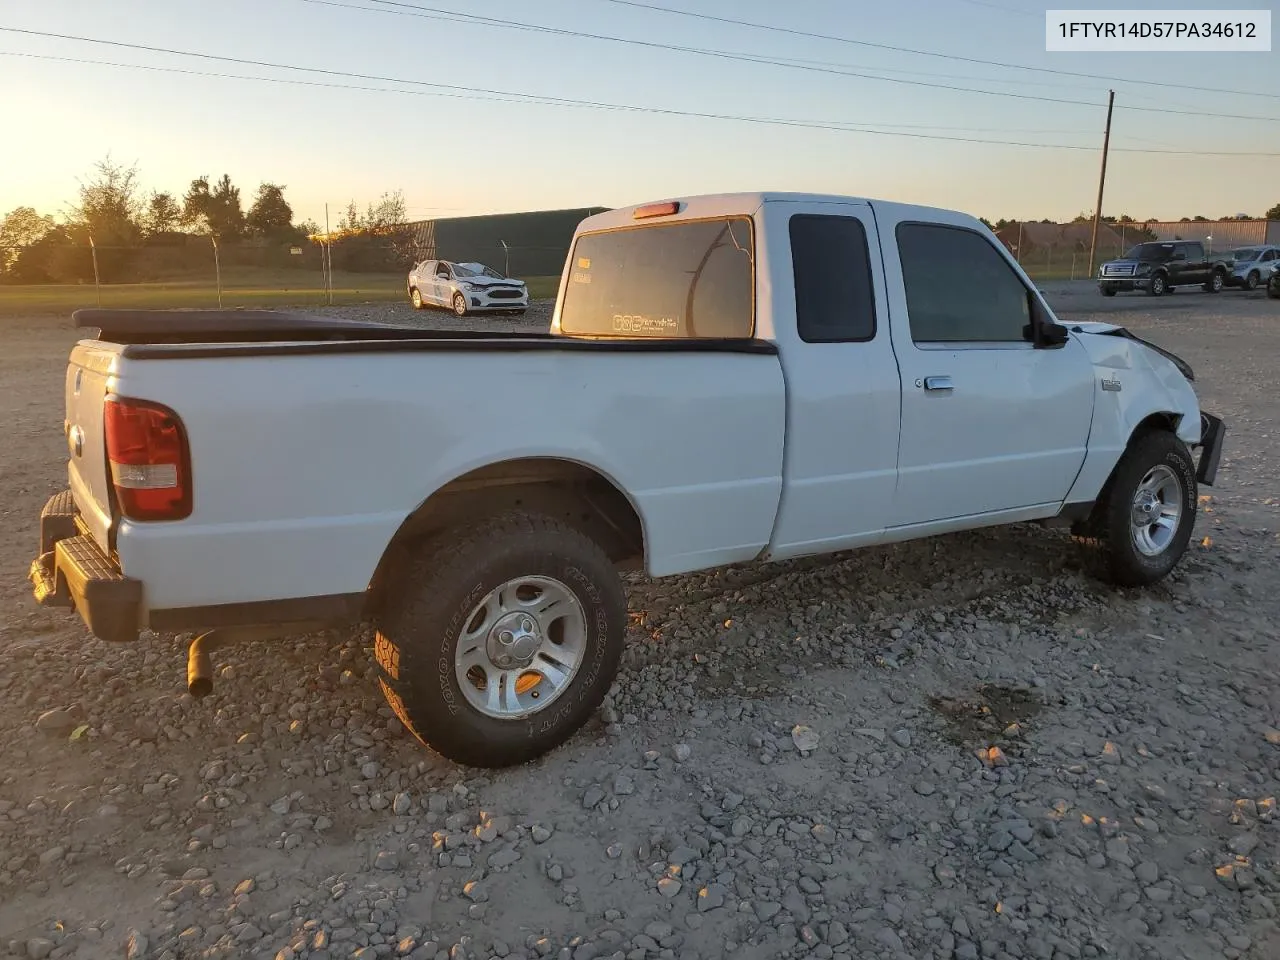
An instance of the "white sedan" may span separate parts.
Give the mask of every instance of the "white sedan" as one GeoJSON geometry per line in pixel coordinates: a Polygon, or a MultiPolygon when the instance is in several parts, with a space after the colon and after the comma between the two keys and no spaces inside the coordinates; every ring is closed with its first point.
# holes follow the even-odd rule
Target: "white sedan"
{"type": "Polygon", "coordinates": [[[474,312],[491,312],[498,311],[523,314],[528,306],[529,298],[526,283],[506,276],[482,263],[424,260],[413,267],[408,276],[408,293],[416,310],[431,305],[450,308],[458,317],[474,312]]]}

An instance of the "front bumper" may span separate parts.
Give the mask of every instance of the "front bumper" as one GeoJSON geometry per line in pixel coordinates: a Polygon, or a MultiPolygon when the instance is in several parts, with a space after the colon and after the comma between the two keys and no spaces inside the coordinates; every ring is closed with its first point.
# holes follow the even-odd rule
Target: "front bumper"
{"type": "Polygon", "coordinates": [[[1212,414],[1201,412],[1202,429],[1200,442],[1195,445],[1201,449],[1196,477],[1199,484],[1210,486],[1214,484],[1219,466],[1226,432],[1226,426],[1222,419],[1212,414]]]}
{"type": "Polygon", "coordinates": [[[64,491],[48,499],[41,513],[41,548],[29,571],[36,601],[44,606],[70,608],[77,611],[91,632],[102,641],[117,642],[136,640],[139,633],[142,602],[142,582],[124,575],[115,561],[104,553],[95,541],[81,531],[76,521],[77,512],[70,491],[64,491]]]}
{"type": "Polygon", "coordinates": [[[496,297],[483,290],[462,291],[467,298],[469,310],[524,310],[528,308],[529,300],[527,292],[517,297],[496,297]]]}
{"type": "Polygon", "coordinates": [[[1137,290],[1145,291],[1149,289],[1150,276],[1142,277],[1099,277],[1098,284],[1100,289],[1108,289],[1125,292],[1129,292],[1137,290]]]}

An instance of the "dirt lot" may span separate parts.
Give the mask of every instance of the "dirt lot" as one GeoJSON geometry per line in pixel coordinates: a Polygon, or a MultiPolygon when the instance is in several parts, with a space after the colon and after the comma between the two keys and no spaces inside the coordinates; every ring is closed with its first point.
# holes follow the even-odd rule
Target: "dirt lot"
{"type": "MultiPolygon", "coordinates": [[[[437,760],[405,735],[371,683],[367,635],[331,634],[225,653],[213,695],[196,703],[184,693],[184,637],[111,647],[91,640],[74,617],[36,609],[25,580],[41,504],[63,481],[62,374],[74,333],[56,317],[0,320],[0,743],[0,951],[30,957],[692,958],[1272,958],[1279,957],[1276,793],[1280,785],[1280,592],[1280,446],[1277,442],[1280,305],[1253,294],[1097,297],[1087,285],[1048,285],[1064,318],[1119,320],[1192,363],[1203,403],[1231,426],[1218,486],[1204,493],[1194,549],[1174,577],[1154,590],[1115,592],[1082,574],[1078,548],[1058,532],[1013,527],[792,564],[747,567],[632,586],[633,636],[620,678],[599,717],[568,746],[526,768],[481,776],[437,760]]],[[[409,309],[378,304],[348,313],[410,316],[409,309]]]]}

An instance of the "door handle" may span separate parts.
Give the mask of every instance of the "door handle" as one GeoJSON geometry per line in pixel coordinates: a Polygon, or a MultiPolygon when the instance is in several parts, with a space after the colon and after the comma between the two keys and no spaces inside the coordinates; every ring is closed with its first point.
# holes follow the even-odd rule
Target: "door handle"
{"type": "Polygon", "coordinates": [[[923,379],[923,386],[926,391],[949,391],[953,389],[953,384],[951,376],[930,376],[923,379]]]}

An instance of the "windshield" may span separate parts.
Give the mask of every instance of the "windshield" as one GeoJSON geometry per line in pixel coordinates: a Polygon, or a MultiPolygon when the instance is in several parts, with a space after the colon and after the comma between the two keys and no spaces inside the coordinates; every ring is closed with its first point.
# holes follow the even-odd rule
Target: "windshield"
{"type": "Polygon", "coordinates": [[[461,278],[478,277],[482,276],[490,278],[499,279],[503,278],[502,274],[483,264],[477,263],[459,263],[454,265],[455,275],[461,278]]]}
{"type": "Polygon", "coordinates": [[[1232,256],[1234,260],[1244,262],[1252,261],[1258,259],[1262,252],[1261,248],[1240,248],[1232,251],[1232,256]]]}
{"type": "Polygon", "coordinates": [[[1156,261],[1168,256],[1172,251],[1172,244],[1164,243],[1148,243],[1134,246],[1125,255],[1127,259],[1134,259],[1142,261],[1156,261]]]}

